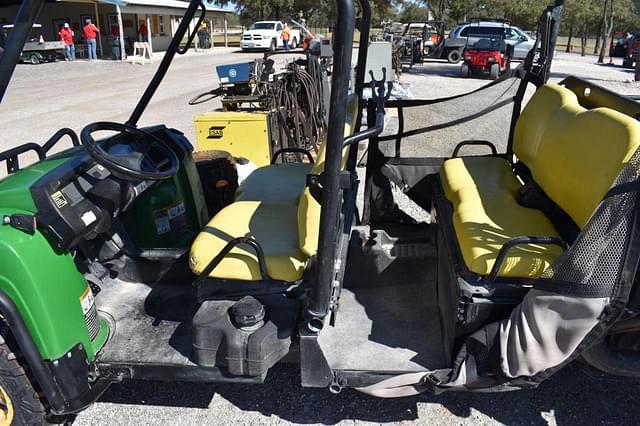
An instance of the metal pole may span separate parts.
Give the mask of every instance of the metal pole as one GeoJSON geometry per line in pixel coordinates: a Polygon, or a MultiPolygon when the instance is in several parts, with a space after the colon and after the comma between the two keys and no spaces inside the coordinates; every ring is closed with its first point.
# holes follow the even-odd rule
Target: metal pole
{"type": "Polygon", "coordinates": [[[14,29],[10,32],[5,44],[3,53],[0,57],[0,102],[5,93],[23,47],[32,29],[32,25],[40,13],[44,0],[38,0],[40,1],[23,2],[19,9],[14,22],[14,29]]]}
{"type": "Polygon", "coordinates": [[[149,54],[151,58],[151,56],[153,51],[152,42],[151,21],[150,17],[149,15],[145,15],[146,17],[147,37],[148,44],[149,48],[149,54]]]}
{"type": "Polygon", "coordinates": [[[224,44],[225,48],[228,48],[228,23],[225,14],[224,23],[224,44]]]}
{"type": "Polygon", "coordinates": [[[340,232],[338,228],[342,197],[340,186],[341,164],[348,90],[351,77],[351,66],[355,21],[355,9],[353,0],[337,0],[337,26],[341,30],[334,32],[334,60],[332,80],[330,108],[326,146],[326,155],[321,207],[320,228],[315,285],[311,289],[311,295],[307,312],[307,326],[309,330],[320,330],[323,326],[324,320],[329,311],[329,304],[338,269],[335,264],[340,232]]]}
{"type": "MultiPolygon", "coordinates": [[[[97,41],[100,54],[100,56],[104,58],[104,54],[102,44],[101,34],[99,30],[97,36],[98,36],[97,41]]],[[[96,21],[95,25],[99,28],[100,28],[100,21],[97,2],[94,2],[94,8],[96,17],[96,21]]]]}
{"type": "Polygon", "coordinates": [[[191,0],[189,5],[175,35],[172,39],[167,49],[157,70],[131,115],[126,124],[132,126],[136,126],[139,120],[165,75],[175,55],[179,49],[180,43],[185,35],[189,26],[189,23],[193,18],[198,8],[202,4],[200,0],[191,0]]]}
{"type": "Polygon", "coordinates": [[[214,22],[213,18],[210,18],[209,21],[209,32],[210,46],[211,48],[215,47],[214,44],[214,22]]]}
{"type": "Polygon", "coordinates": [[[123,27],[121,10],[119,4],[116,4],[117,19],[118,23],[119,33],[120,59],[124,61],[126,58],[125,48],[124,44],[123,27]]]}
{"type": "Polygon", "coordinates": [[[361,0],[360,3],[362,11],[362,16],[360,22],[360,34],[358,52],[358,61],[356,77],[356,84],[355,88],[358,99],[362,99],[366,69],[366,65],[369,42],[372,11],[368,0],[361,0]]]}

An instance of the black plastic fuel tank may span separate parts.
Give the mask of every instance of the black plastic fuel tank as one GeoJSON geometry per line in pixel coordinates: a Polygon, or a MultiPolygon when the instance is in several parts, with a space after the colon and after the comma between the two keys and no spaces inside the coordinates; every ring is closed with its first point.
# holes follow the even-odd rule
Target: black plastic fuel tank
{"type": "Polygon", "coordinates": [[[204,301],[193,319],[193,349],[192,360],[199,365],[207,367],[221,367],[227,369],[230,374],[250,377],[265,376],[268,370],[288,353],[295,328],[298,310],[298,301],[277,295],[255,297],[247,296],[237,301],[221,300],[204,301]]]}

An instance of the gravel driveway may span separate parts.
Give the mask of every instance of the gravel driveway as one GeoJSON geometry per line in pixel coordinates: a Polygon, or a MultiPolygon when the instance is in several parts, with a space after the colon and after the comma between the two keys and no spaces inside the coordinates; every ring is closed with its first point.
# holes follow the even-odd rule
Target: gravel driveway
{"type": "MultiPolygon", "coordinates": [[[[437,396],[426,395],[398,400],[378,400],[350,390],[334,396],[326,390],[302,389],[295,365],[281,365],[272,371],[264,385],[253,386],[147,382],[131,381],[111,387],[98,402],[77,417],[77,425],[152,424],[164,425],[229,424],[325,424],[366,422],[383,423],[415,422],[421,424],[637,424],[640,417],[640,404],[636,401],[640,390],[640,381],[617,381],[601,377],[577,365],[571,366],[544,383],[538,390],[496,394],[474,394],[454,393],[437,396]]],[[[0,107],[1,150],[28,141],[43,142],[60,127],[70,127],[78,131],[88,122],[102,120],[125,121],[157,65],[153,65],[141,66],[113,62],[44,64],[39,66],[19,65],[7,96],[0,107]]],[[[229,49],[217,49],[211,53],[192,53],[177,58],[141,124],[164,123],[182,130],[193,140],[193,115],[219,107],[218,101],[193,108],[187,105],[187,100],[199,93],[217,86],[214,65],[244,61],[256,55],[236,53],[229,49]]],[[[432,62],[404,74],[402,80],[409,84],[416,97],[433,98],[473,90],[487,81],[459,78],[459,67],[440,62],[432,62]]],[[[554,64],[553,79],[557,80],[571,74],[583,76],[614,90],[640,96],[640,84],[629,82],[633,74],[618,67],[595,64],[595,58],[561,53],[554,64]]]]}

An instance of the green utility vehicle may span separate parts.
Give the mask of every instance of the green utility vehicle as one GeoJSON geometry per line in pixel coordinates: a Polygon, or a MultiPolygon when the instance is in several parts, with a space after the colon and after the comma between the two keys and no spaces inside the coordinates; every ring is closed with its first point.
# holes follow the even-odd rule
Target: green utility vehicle
{"type": "MultiPolygon", "coordinates": [[[[180,131],[160,125],[140,129],[137,124],[180,47],[196,15],[203,21],[205,6],[192,0],[157,72],[126,123],[90,122],[79,135],[64,127],[45,144],[23,144],[0,154],[9,174],[0,183],[0,304],[2,340],[0,344],[0,411],[6,424],[44,423],[85,409],[112,383],[133,379],[261,384],[273,366],[282,361],[298,361],[302,386],[331,389],[353,388],[383,398],[453,390],[496,391],[533,388],[575,359],[586,367],[628,377],[640,376],[640,296],[637,283],[640,242],[640,127],[637,103],[577,78],[547,82],[563,7],[561,0],[541,11],[536,47],[521,66],[474,92],[441,99],[390,100],[385,69],[366,69],[371,11],[368,0],[338,0],[327,139],[306,162],[273,164],[253,171],[239,186],[231,201],[215,209],[203,194],[224,186],[194,160],[192,145],[180,131]],[[360,35],[355,81],[351,81],[352,47],[357,19],[360,35]],[[397,109],[397,131],[384,131],[385,111],[397,109]],[[35,151],[40,161],[21,169],[18,158],[27,151],[35,151]],[[75,146],[56,155],[47,154],[66,135],[75,146]],[[359,171],[364,172],[363,204],[358,199],[359,171]],[[373,90],[369,100],[362,97],[366,86],[373,90]],[[367,128],[359,130],[366,109],[367,128]],[[367,139],[367,150],[357,149],[367,139]]],[[[23,0],[0,62],[0,94],[2,98],[43,0],[23,0]]]]}

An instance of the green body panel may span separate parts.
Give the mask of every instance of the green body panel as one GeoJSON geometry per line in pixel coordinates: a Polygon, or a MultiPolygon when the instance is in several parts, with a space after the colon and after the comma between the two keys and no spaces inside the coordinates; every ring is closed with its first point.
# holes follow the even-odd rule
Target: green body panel
{"type": "MultiPolygon", "coordinates": [[[[83,343],[89,360],[93,360],[107,338],[108,328],[106,322],[101,322],[101,330],[94,342],[91,341],[80,303],[80,297],[87,290],[88,284],[82,275],[78,271],[70,254],[57,255],[44,236],[37,231],[33,236],[7,226],[0,226],[0,290],[4,292],[12,299],[23,319],[43,359],[53,360],[59,358],[78,343],[83,343]]],[[[0,216],[16,213],[28,213],[13,209],[0,208],[0,216]]]]}
{"type": "Polygon", "coordinates": [[[145,249],[162,248],[184,248],[189,247],[208,219],[200,182],[195,165],[191,156],[187,155],[182,161],[178,174],[170,180],[157,184],[138,199],[135,206],[120,217],[124,224],[128,234],[138,247],[145,249]],[[177,206],[181,206],[181,214],[169,220],[167,213],[177,206]]]}
{"type": "Polygon", "coordinates": [[[36,209],[31,196],[30,189],[31,185],[47,173],[65,162],[76,153],[78,148],[69,150],[28,167],[17,172],[0,180],[0,208],[7,208],[16,209],[31,213],[35,213],[36,209]]]}
{"type": "MultiPolygon", "coordinates": [[[[102,320],[99,335],[91,342],[80,303],[80,297],[87,288],[87,283],[76,267],[71,254],[56,254],[44,236],[38,231],[33,236],[6,226],[0,225],[0,290],[6,293],[15,304],[32,337],[35,344],[43,358],[51,360],[61,357],[76,344],[82,343],[87,353],[89,360],[93,359],[108,337],[108,324],[102,320]]],[[[4,178],[0,183],[0,217],[16,213],[33,214],[37,211],[30,192],[31,185],[47,173],[75,156],[81,148],[73,148],[44,160],[4,178]]]]}
{"type": "MultiPolygon", "coordinates": [[[[100,330],[95,339],[91,341],[79,298],[88,288],[87,282],[77,268],[70,253],[57,254],[42,234],[37,230],[33,236],[0,223],[0,289],[14,302],[32,337],[43,359],[53,360],[65,355],[71,348],[81,342],[85,348],[89,361],[93,361],[101,347],[105,344],[109,334],[109,324],[100,318],[100,330]]],[[[181,165],[179,173],[171,180],[157,184],[140,197],[133,209],[120,217],[140,248],[183,248],[189,246],[208,218],[197,169],[191,155],[186,155],[181,165]],[[158,235],[153,215],[155,211],[177,204],[184,203],[185,232],[178,234],[158,235]]],[[[16,213],[35,214],[36,210],[30,191],[30,186],[47,173],[77,155],[84,148],[73,148],[42,161],[0,180],[0,217],[16,213]]]]}

